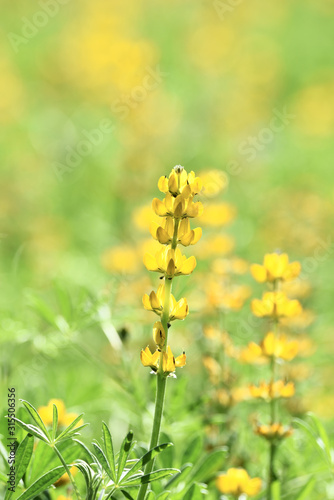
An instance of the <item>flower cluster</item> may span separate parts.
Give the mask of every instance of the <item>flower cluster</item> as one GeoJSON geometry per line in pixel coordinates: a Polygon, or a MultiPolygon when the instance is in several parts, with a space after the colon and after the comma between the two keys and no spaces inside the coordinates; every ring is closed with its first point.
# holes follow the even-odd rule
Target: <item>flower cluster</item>
{"type": "Polygon", "coordinates": [[[255,264],[251,266],[251,273],[256,280],[261,283],[268,283],[272,290],[264,293],[262,300],[254,299],[251,305],[253,314],[258,317],[268,318],[271,323],[272,328],[258,345],[253,341],[241,353],[240,357],[242,361],[253,363],[261,360],[269,361],[271,368],[271,379],[269,383],[263,382],[258,386],[251,385],[249,388],[252,398],[261,398],[271,404],[271,420],[270,425],[257,424],[256,433],[274,442],[290,435],[291,431],[287,429],[278,421],[276,400],[283,398],[290,398],[295,394],[295,388],[293,382],[286,383],[282,380],[276,380],[276,366],[279,362],[290,361],[297,355],[299,347],[297,340],[289,340],[285,334],[279,332],[280,324],[284,318],[294,318],[302,313],[302,306],[298,300],[291,300],[280,288],[282,284],[298,277],[302,266],[297,262],[290,263],[287,254],[274,253],[265,255],[263,265],[255,264]]]}
{"type": "Polygon", "coordinates": [[[216,485],[218,489],[221,493],[230,494],[238,498],[243,494],[250,496],[256,495],[260,492],[262,483],[260,478],[250,478],[246,470],[238,468],[229,468],[227,473],[219,475],[216,480],[216,485]]]}
{"type": "Polygon", "coordinates": [[[152,236],[163,246],[153,255],[147,252],[144,257],[144,264],[149,271],[161,273],[163,281],[156,291],[144,295],[143,300],[144,308],[157,314],[161,319],[155,323],[153,330],[153,338],[157,348],[153,354],[148,347],[141,351],[141,362],[146,367],[150,367],[153,373],[158,373],[164,376],[174,376],[175,369],[186,365],[186,357],[185,353],[175,358],[170,347],[167,343],[168,331],[171,322],[175,320],[182,320],[189,314],[189,308],[185,297],[177,301],[172,294],[172,281],[177,276],[191,274],[196,266],[196,260],[194,256],[187,258],[178,247],[178,245],[189,246],[198,242],[202,234],[201,228],[191,229],[189,219],[199,216],[203,213],[202,203],[194,200],[195,196],[202,190],[202,182],[193,172],[187,173],[183,167],[178,165],[172,169],[169,177],[160,177],[158,184],[159,190],[166,195],[162,201],[156,197],[152,203],[153,210],[159,217],[163,218],[161,224],[152,223],[150,229],[152,236]]]}

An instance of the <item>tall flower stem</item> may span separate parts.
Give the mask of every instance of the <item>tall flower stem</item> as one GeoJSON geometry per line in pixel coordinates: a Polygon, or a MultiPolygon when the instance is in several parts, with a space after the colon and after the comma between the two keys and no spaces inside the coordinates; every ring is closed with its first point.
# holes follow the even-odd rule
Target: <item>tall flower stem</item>
{"type": "MultiPolygon", "coordinates": [[[[159,369],[157,373],[157,382],[156,391],[155,408],[153,424],[150,445],[150,449],[154,448],[158,443],[160,432],[166,389],[167,379],[163,371],[163,355],[167,345],[168,329],[170,306],[170,299],[172,287],[172,279],[165,278],[165,295],[163,312],[161,320],[166,336],[165,344],[160,354],[160,358],[159,369]]],[[[148,484],[143,484],[140,488],[137,498],[137,500],[144,500],[148,486],[148,484]]],[[[146,465],[144,473],[148,474],[152,472],[154,464],[154,460],[152,460],[146,465]]],[[[175,235],[175,230],[173,241],[177,238],[177,227],[176,230],[176,238],[175,235]]]]}
{"type": "MultiPolygon", "coordinates": [[[[270,442],[269,456],[268,479],[268,484],[267,499],[272,500],[271,488],[272,484],[275,479],[274,465],[274,461],[277,447],[275,440],[270,442]]],[[[276,424],[277,416],[277,401],[273,396],[270,403],[271,409],[271,425],[276,424]]],[[[274,355],[271,360],[271,381],[272,387],[275,382],[276,374],[276,360],[274,355]]],[[[278,321],[275,321],[275,339],[277,339],[278,331],[278,321]]]]}

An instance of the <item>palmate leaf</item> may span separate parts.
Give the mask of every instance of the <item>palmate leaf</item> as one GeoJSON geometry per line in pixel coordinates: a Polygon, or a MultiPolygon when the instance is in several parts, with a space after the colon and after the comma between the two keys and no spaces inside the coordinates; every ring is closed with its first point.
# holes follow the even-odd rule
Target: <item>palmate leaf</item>
{"type": "MultiPolygon", "coordinates": [[[[39,478],[41,474],[45,473],[50,470],[59,465],[59,459],[50,446],[43,442],[39,442],[35,448],[33,455],[32,465],[29,469],[28,485],[29,484],[39,478]]],[[[64,441],[59,444],[58,448],[62,456],[67,463],[72,463],[76,459],[81,458],[81,450],[74,441],[64,441]]]]}
{"type": "Polygon", "coordinates": [[[24,400],[20,400],[23,404],[30,415],[35,422],[37,426],[47,437],[50,442],[50,436],[48,431],[42,419],[32,404],[24,400]]]}
{"type": "Polygon", "coordinates": [[[167,477],[180,471],[177,469],[159,469],[161,470],[154,471],[148,474],[140,475],[140,474],[133,476],[125,482],[121,482],[122,488],[128,487],[139,486],[143,484],[147,484],[160,479],[167,477]]]}
{"type": "Polygon", "coordinates": [[[133,440],[133,432],[131,431],[130,430],[124,439],[120,450],[118,461],[118,464],[117,477],[116,481],[118,484],[123,471],[126,464],[127,459],[131,449],[131,447],[133,440]]]}
{"type": "Polygon", "coordinates": [[[171,443],[165,443],[155,447],[149,451],[138,460],[133,466],[124,476],[122,479],[121,484],[125,481],[127,481],[130,477],[134,475],[134,473],[141,469],[145,467],[145,465],[151,461],[153,459],[160,453],[167,448],[174,445],[171,443]]]}
{"type": "Polygon", "coordinates": [[[70,425],[56,438],[56,443],[66,438],[66,439],[70,437],[76,433],[81,429],[90,424],[84,424],[78,427],[76,427],[77,423],[81,420],[84,414],[85,413],[82,413],[72,421],[70,425]],[[74,431],[71,433],[72,429],[74,431]]]}
{"type": "Polygon", "coordinates": [[[23,493],[16,500],[31,500],[35,498],[45,490],[53,484],[64,474],[65,470],[63,466],[58,466],[42,476],[36,481],[23,493]]]}
{"type": "Polygon", "coordinates": [[[110,431],[106,423],[104,421],[102,424],[103,438],[105,450],[105,454],[110,468],[111,475],[111,479],[116,483],[116,474],[115,461],[112,438],[110,431]]]}
{"type": "MultiPolygon", "coordinates": [[[[22,478],[25,473],[31,459],[33,451],[34,441],[34,437],[29,433],[23,440],[18,447],[15,454],[15,488],[19,482],[22,478]]],[[[5,500],[9,500],[11,497],[13,492],[7,489],[5,497],[5,500]]]]}
{"type": "Polygon", "coordinates": [[[177,474],[169,480],[166,486],[166,488],[173,488],[173,489],[181,482],[187,483],[187,478],[192,470],[193,466],[192,464],[184,464],[181,469],[180,473],[177,474]]]}
{"type": "Polygon", "coordinates": [[[32,434],[33,435],[37,438],[47,443],[49,443],[48,437],[38,428],[35,426],[31,424],[27,424],[15,417],[12,417],[22,429],[24,429],[28,434],[32,434]]]}
{"type": "Polygon", "coordinates": [[[93,442],[92,444],[94,448],[96,455],[97,458],[103,469],[108,475],[111,480],[115,483],[114,479],[112,478],[114,477],[107,458],[106,457],[102,449],[97,442],[93,442]]]}

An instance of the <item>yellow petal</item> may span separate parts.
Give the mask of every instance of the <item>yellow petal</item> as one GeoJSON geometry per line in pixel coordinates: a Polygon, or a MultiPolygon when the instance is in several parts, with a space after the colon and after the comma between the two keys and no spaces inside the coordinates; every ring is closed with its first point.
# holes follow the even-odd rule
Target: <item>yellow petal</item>
{"type": "Polygon", "coordinates": [[[145,309],[151,311],[152,309],[150,299],[148,295],[146,294],[145,294],[142,299],[143,304],[145,309]]]}
{"type": "Polygon", "coordinates": [[[267,273],[265,267],[261,265],[257,264],[254,264],[250,266],[250,269],[251,273],[255,280],[261,283],[265,282],[267,278],[267,273]]]}
{"type": "Polygon", "coordinates": [[[143,261],[146,268],[150,271],[156,271],[158,270],[156,258],[151,255],[152,254],[146,253],[144,256],[143,261]]]}
{"type": "Polygon", "coordinates": [[[175,358],[175,366],[180,368],[186,365],[186,355],[183,351],[183,354],[175,358]]]}
{"type": "Polygon", "coordinates": [[[168,192],[168,178],[165,176],[161,176],[158,182],[158,187],[161,192],[166,193],[168,192]]]}
{"type": "Polygon", "coordinates": [[[156,234],[157,240],[158,238],[159,243],[163,244],[167,244],[170,240],[169,234],[161,227],[158,227],[156,234]]]}
{"type": "Polygon", "coordinates": [[[184,275],[188,275],[192,273],[196,266],[196,258],[193,256],[192,256],[187,259],[186,260],[181,267],[180,272],[184,275]]]}
{"type": "Polygon", "coordinates": [[[164,328],[161,322],[159,322],[159,321],[155,323],[153,329],[153,338],[155,342],[159,347],[163,347],[163,344],[164,346],[166,336],[164,328]]]}
{"type": "Polygon", "coordinates": [[[154,198],[152,202],[152,207],[155,213],[159,216],[166,216],[167,214],[167,212],[166,205],[157,198],[154,198]]]}

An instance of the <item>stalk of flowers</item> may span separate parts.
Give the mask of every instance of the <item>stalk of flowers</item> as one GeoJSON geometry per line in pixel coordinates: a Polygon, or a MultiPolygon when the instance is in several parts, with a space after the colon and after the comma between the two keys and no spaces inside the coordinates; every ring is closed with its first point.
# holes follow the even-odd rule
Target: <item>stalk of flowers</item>
{"type": "Polygon", "coordinates": [[[278,445],[281,440],[291,435],[292,431],[289,426],[284,426],[280,421],[278,413],[279,407],[279,401],[283,398],[291,398],[294,394],[295,390],[293,382],[285,382],[277,377],[277,365],[283,361],[290,361],[298,354],[298,342],[289,339],[280,330],[282,318],[292,318],[302,313],[302,306],[298,300],[291,300],[281,289],[283,283],[297,278],[301,270],[300,262],[290,262],[287,253],[266,254],[262,265],[256,264],[251,265],[251,272],[255,280],[261,283],[267,283],[269,290],[263,294],[262,299],[254,299],[251,305],[252,311],[255,316],[268,319],[271,328],[259,345],[253,342],[240,355],[242,361],[255,362],[261,359],[270,362],[271,378],[269,382],[262,382],[259,386],[251,385],[249,389],[252,398],[261,398],[270,405],[270,424],[257,424],[255,432],[269,441],[269,463],[267,493],[267,499],[271,500],[271,483],[277,479],[274,468],[274,460],[278,445]]]}
{"type": "MultiPolygon", "coordinates": [[[[194,245],[201,238],[202,232],[201,228],[191,229],[189,219],[199,216],[203,213],[203,207],[201,202],[195,202],[194,197],[201,191],[202,185],[201,181],[192,171],[188,174],[184,168],[178,165],[172,169],[168,178],[164,176],[159,179],[158,186],[160,191],[166,195],[162,201],[155,197],[152,203],[153,210],[162,220],[161,224],[152,223],[150,230],[153,237],[163,246],[155,255],[145,254],[144,263],[148,270],[159,273],[162,281],[157,290],[143,296],[143,304],[145,309],[153,312],[160,318],[153,326],[153,338],[156,344],[156,350],[152,353],[148,347],[141,351],[141,361],[144,366],[150,368],[157,377],[157,384],[154,419],[151,437],[150,449],[158,445],[166,388],[167,377],[175,377],[175,370],[186,365],[186,357],[184,353],[175,358],[171,348],[168,344],[168,332],[173,320],[183,320],[189,313],[188,303],[184,297],[177,301],[172,294],[172,285],[175,277],[191,274],[196,266],[196,260],[194,256],[188,258],[184,256],[178,246],[187,246],[194,245]]],[[[143,484],[139,491],[137,500],[144,500],[148,485],[143,484]]],[[[145,474],[151,473],[153,467],[153,460],[146,465],[145,474]]]]}

